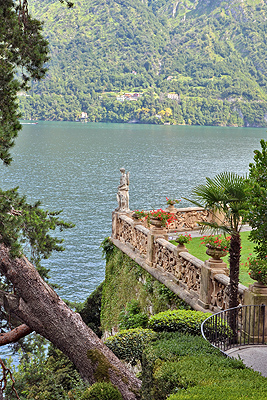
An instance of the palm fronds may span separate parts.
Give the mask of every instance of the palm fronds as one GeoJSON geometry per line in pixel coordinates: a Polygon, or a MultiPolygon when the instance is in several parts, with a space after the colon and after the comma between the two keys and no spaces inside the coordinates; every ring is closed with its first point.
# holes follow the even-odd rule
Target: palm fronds
{"type": "MultiPolygon", "coordinates": [[[[217,175],[213,178],[206,178],[206,184],[199,185],[194,188],[192,192],[194,199],[189,201],[210,211],[215,215],[218,220],[221,218],[222,229],[225,230],[225,224],[230,229],[237,231],[241,228],[241,218],[245,207],[246,193],[246,188],[247,184],[245,178],[237,174],[229,172],[224,172],[217,175]],[[219,218],[216,214],[218,212],[221,213],[219,218]]],[[[209,225],[214,225],[213,223],[209,225]]]]}

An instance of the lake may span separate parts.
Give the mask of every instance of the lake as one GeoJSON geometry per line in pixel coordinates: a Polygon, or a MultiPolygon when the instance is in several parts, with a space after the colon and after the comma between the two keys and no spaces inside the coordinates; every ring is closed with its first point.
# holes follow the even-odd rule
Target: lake
{"type": "MultiPolygon", "coordinates": [[[[130,206],[132,210],[164,207],[166,196],[172,198],[190,197],[191,190],[196,185],[205,182],[205,178],[227,170],[245,175],[248,171],[248,166],[253,158],[253,151],[260,148],[260,138],[267,140],[266,129],[213,127],[169,126],[90,123],[86,124],[67,122],[40,122],[36,125],[24,124],[12,153],[14,160],[11,167],[2,167],[0,174],[3,189],[20,186],[20,193],[27,194],[28,201],[41,200],[43,207],[52,210],[63,210],[62,218],[75,224],[75,228],[63,232],[66,250],[62,253],[56,253],[44,264],[50,268],[51,281],[63,286],[58,292],[63,299],[82,301],[104,280],[105,264],[101,254],[100,245],[103,239],[111,234],[111,213],[117,206],[116,195],[120,177],[119,169],[123,167],[130,172],[130,206]]],[[[183,200],[180,205],[184,207],[190,205],[183,200]]]]}

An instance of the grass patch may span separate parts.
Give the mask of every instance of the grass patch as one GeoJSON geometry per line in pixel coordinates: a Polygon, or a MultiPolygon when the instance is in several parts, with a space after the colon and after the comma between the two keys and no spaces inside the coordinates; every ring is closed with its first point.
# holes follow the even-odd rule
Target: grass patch
{"type": "MultiPolygon", "coordinates": [[[[248,269],[245,264],[249,255],[249,254],[253,254],[254,244],[248,240],[249,232],[241,232],[241,242],[242,248],[241,252],[240,269],[240,278],[239,276],[240,283],[248,287],[248,286],[254,282],[248,275],[248,269]]],[[[186,246],[187,250],[188,248],[189,253],[203,261],[207,260],[210,258],[206,253],[206,249],[205,245],[201,245],[201,241],[200,237],[194,237],[186,246]]],[[[229,265],[228,256],[223,258],[225,262],[229,265]]],[[[177,244],[173,241],[172,242],[173,244],[177,244]]]]}

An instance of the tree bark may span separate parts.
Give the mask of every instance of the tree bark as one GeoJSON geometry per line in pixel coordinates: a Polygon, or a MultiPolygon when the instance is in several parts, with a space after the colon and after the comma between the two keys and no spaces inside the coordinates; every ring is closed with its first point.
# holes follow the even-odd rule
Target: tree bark
{"type": "Polygon", "coordinates": [[[230,279],[229,308],[237,307],[239,305],[238,298],[239,271],[239,267],[241,250],[241,243],[240,234],[237,232],[231,236],[229,253],[230,269],[230,279]]]}
{"type": "Polygon", "coordinates": [[[230,247],[229,251],[230,259],[230,277],[229,300],[229,307],[231,310],[229,314],[229,319],[228,323],[232,331],[232,335],[231,339],[232,343],[238,343],[238,309],[236,308],[239,304],[238,297],[239,271],[239,267],[241,250],[241,241],[240,234],[237,232],[231,236],[230,247]]]}
{"type": "Polygon", "coordinates": [[[76,367],[82,378],[91,384],[99,380],[104,380],[109,381],[118,388],[125,400],[133,400],[140,399],[140,392],[141,383],[124,365],[100,340],[84,323],[79,314],[72,311],[53,290],[49,285],[44,282],[34,267],[25,257],[13,259],[9,256],[9,251],[2,243],[0,246],[0,270],[13,284],[15,291],[15,295],[11,294],[6,294],[5,299],[5,308],[11,315],[19,319],[32,330],[38,333],[50,341],[65,354],[66,354],[76,367]]]}

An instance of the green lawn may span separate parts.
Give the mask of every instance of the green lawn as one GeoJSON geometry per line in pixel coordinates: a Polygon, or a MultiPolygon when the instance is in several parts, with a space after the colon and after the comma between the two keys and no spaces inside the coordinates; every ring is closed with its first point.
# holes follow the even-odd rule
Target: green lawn
{"type": "MultiPolygon", "coordinates": [[[[246,286],[255,282],[249,277],[248,273],[248,269],[245,264],[250,253],[254,254],[253,253],[254,244],[248,240],[249,232],[241,232],[241,242],[242,248],[241,252],[240,275],[240,283],[246,286]]],[[[201,241],[200,237],[192,238],[192,241],[186,245],[187,249],[188,249],[189,253],[200,259],[204,261],[210,258],[206,253],[206,249],[205,245],[201,245],[201,241]]],[[[228,256],[224,257],[224,261],[229,264],[228,261],[228,256]]]]}

